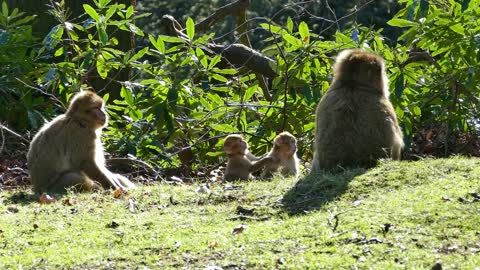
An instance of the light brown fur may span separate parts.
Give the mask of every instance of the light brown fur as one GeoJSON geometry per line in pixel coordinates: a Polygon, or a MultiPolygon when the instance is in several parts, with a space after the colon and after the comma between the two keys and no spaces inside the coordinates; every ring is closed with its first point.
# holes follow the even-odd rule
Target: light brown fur
{"type": "Polygon", "coordinates": [[[102,144],[100,138],[102,128],[106,126],[108,120],[104,108],[104,102],[98,95],[89,91],[83,91],[74,96],[66,113],[58,116],[39,130],[32,140],[27,157],[27,163],[31,178],[34,191],[38,193],[45,192],[64,192],[66,188],[73,187],[81,191],[92,191],[110,187],[119,188],[132,188],[136,186],[122,175],[112,173],[106,168],[102,144]]]}
{"type": "Polygon", "coordinates": [[[288,132],[282,132],[275,137],[273,146],[270,152],[264,157],[254,164],[252,166],[250,170],[252,172],[257,170],[263,168],[261,176],[263,178],[268,178],[272,177],[274,173],[278,172],[284,176],[293,176],[298,177],[299,173],[299,160],[296,154],[297,146],[296,144],[297,142],[296,138],[288,132]]]}
{"type": "Polygon", "coordinates": [[[248,147],[248,143],[244,140],[242,136],[237,134],[233,134],[226,137],[223,147],[225,153],[227,154],[228,158],[226,169],[224,175],[224,180],[228,181],[235,180],[248,180],[252,178],[250,172],[250,168],[258,158],[250,153],[249,154],[248,147]]]}
{"type": "Polygon", "coordinates": [[[315,153],[313,161],[312,171],[324,169],[329,170],[339,167],[369,167],[375,165],[378,159],[389,157],[396,159],[400,159],[403,146],[403,135],[398,123],[394,108],[389,100],[388,80],[385,74],[385,68],[383,58],[360,49],[344,50],[338,55],[334,68],[334,78],[330,88],[322,98],[316,109],[316,122],[315,153]]]}

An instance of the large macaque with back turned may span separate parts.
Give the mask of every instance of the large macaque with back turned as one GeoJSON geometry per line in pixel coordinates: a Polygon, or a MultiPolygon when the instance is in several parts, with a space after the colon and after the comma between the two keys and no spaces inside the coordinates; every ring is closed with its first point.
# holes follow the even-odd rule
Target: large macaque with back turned
{"type": "Polygon", "coordinates": [[[383,59],[378,56],[360,49],[343,50],[337,57],[334,67],[334,79],[329,89],[321,99],[316,110],[316,123],[315,150],[312,171],[322,170],[330,170],[342,167],[370,167],[375,165],[378,159],[390,157],[397,160],[401,158],[401,150],[404,146],[402,132],[399,126],[394,108],[389,100],[388,80],[385,74],[385,67],[383,59]]]}
{"type": "Polygon", "coordinates": [[[272,149],[267,155],[251,166],[250,171],[253,172],[263,168],[261,175],[261,178],[271,178],[273,174],[277,172],[284,176],[293,176],[297,177],[299,174],[299,160],[296,154],[297,148],[297,139],[293,135],[288,132],[282,132],[275,137],[272,149]]]}
{"type": "Polygon", "coordinates": [[[106,126],[108,120],[102,98],[90,91],[81,91],[73,97],[66,113],[59,116],[43,126],[33,138],[27,157],[27,163],[34,191],[38,193],[47,192],[63,192],[71,186],[80,191],[88,191],[101,190],[109,187],[126,189],[136,187],[133,183],[124,176],[110,172],[105,166],[103,147],[100,138],[102,128],[106,126]]]}

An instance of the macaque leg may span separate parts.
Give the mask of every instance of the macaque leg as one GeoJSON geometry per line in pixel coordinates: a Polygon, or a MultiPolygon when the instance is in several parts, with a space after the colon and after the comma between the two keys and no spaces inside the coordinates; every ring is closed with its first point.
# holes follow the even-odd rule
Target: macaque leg
{"type": "Polygon", "coordinates": [[[102,186],[96,182],[88,178],[87,176],[80,172],[69,172],[60,176],[58,180],[53,183],[48,189],[56,192],[65,192],[68,188],[72,187],[76,190],[81,191],[88,191],[103,190],[102,186]]]}
{"type": "Polygon", "coordinates": [[[131,189],[136,187],[136,185],[127,178],[125,176],[118,174],[113,174],[113,177],[116,178],[117,183],[118,181],[119,186],[125,189],[131,189]]]}

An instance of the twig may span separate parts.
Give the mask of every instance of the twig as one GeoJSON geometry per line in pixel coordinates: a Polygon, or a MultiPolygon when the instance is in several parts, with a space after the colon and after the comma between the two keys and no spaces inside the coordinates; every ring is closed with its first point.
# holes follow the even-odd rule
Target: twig
{"type": "Polygon", "coordinates": [[[228,220],[247,220],[260,221],[264,221],[270,219],[270,217],[269,216],[261,217],[254,217],[242,215],[238,215],[227,219],[228,220]]]}
{"type": "Polygon", "coordinates": [[[356,211],[364,211],[377,213],[384,214],[391,214],[375,210],[362,208],[351,208],[344,211],[342,211],[336,214],[332,214],[334,213],[330,210],[327,210],[330,215],[330,216],[327,221],[330,226],[332,226],[332,231],[336,231],[337,227],[338,227],[339,217],[341,215],[349,212],[356,211]],[[332,225],[332,221],[335,220],[335,224],[332,225]]]}
{"type": "Polygon", "coordinates": [[[111,164],[120,164],[135,165],[139,165],[143,167],[148,173],[158,176],[160,175],[154,168],[145,162],[141,160],[137,159],[123,158],[112,158],[107,160],[107,162],[111,164]]]}
{"type": "Polygon", "coordinates": [[[211,28],[211,26],[228,15],[237,13],[237,14],[245,11],[245,9],[249,6],[250,2],[249,0],[238,0],[236,1],[221,7],[215,11],[215,13],[195,25],[195,29],[200,32],[206,31],[207,30],[211,28]]]}
{"type": "MultiPolygon", "coordinates": [[[[29,143],[29,140],[25,139],[24,137],[8,128],[4,125],[0,123],[0,130],[5,130],[11,134],[21,139],[23,142],[28,143],[29,143]]],[[[3,137],[3,132],[2,134],[2,139],[3,137]]],[[[3,147],[3,142],[2,145],[3,147]]]]}
{"type": "Polygon", "coordinates": [[[5,138],[3,133],[3,129],[0,129],[0,135],[2,139],[2,142],[0,146],[0,156],[3,151],[3,149],[5,142],[5,138]]]}

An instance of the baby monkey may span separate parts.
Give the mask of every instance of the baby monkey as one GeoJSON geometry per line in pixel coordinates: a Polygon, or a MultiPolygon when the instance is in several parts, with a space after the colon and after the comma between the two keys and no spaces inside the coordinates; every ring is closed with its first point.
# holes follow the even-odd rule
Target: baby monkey
{"type": "Polygon", "coordinates": [[[299,173],[299,160],[296,154],[297,148],[297,139],[293,135],[288,132],[282,132],[276,136],[274,140],[273,147],[267,155],[251,166],[250,171],[253,172],[258,170],[264,168],[261,175],[262,178],[271,178],[275,172],[279,172],[282,176],[293,176],[298,177],[299,173]]]}
{"type": "Polygon", "coordinates": [[[224,176],[224,181],[239,180],[249,180],[251,177],[251,168],[254,162],[259,159],[248,151],[248,143],[244,140],[242,136],[237,134],[233,134],[226,137],[223,147],[224,151],[228,155],[228,160],[226,170],[224,176]]]}

